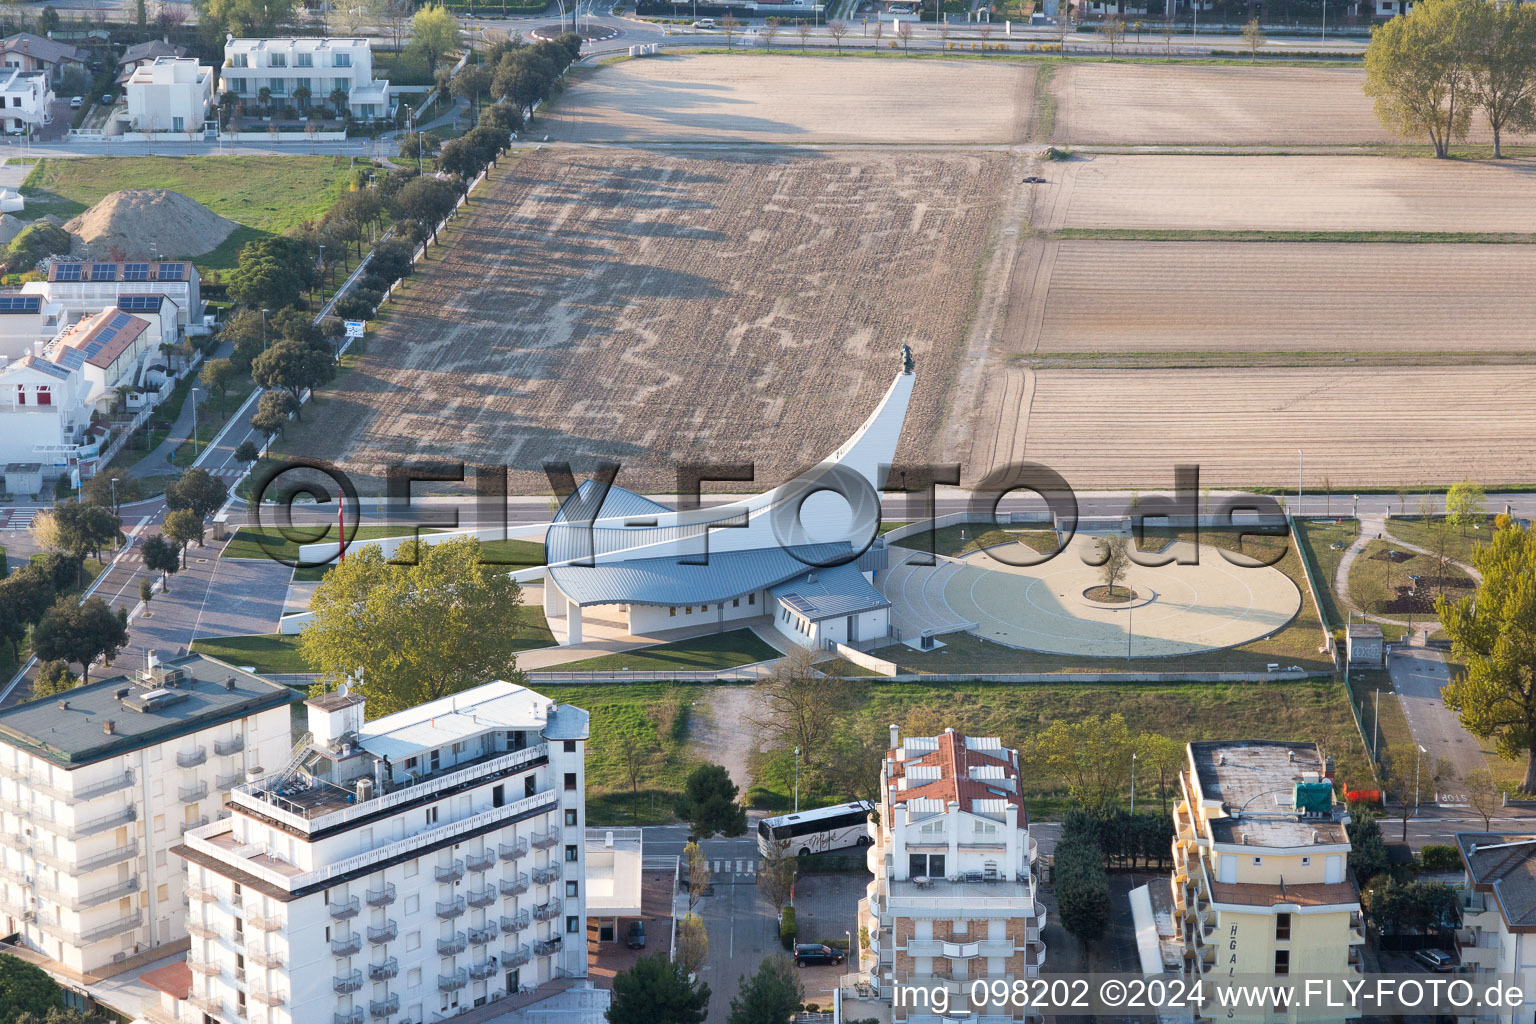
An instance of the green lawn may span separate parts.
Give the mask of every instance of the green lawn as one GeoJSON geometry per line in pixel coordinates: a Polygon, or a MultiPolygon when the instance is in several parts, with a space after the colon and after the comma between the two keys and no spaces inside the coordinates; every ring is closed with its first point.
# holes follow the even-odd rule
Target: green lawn
{"type": "Polygon", "coordinates": [[[1411,616],[1424,617],[1433,615],[1432,598],[1442,592],[1452,600],[1472,593],[1473,580],[1452,565],[1442,574],[1432,556],[1419,554],[1396,547],[1393,541],[1372,539],[1350,566],[1348,583],[1351,600],[1359,607],[1371,614],[1406,620],[1411,616]],[[1420,575],[1423,579],[1417,589],[1417,597],[1408,597],[1409,575],[1420,575]],[[1397,551],[1404,559],[1400,561],[1387,558],[1389,551],[1397,551]]]}
{"type": "MultiPolygon", "coordinates": [[[[40,159],[21,186],[30,218],[52,213],[66,219],[78,214],[112,192],[130,188],[163,188],[183,193],[217,213],[244,226],[200,264],[214,267],[231,268],[240,244],[268,234],[280,234],[304,222],[318,218],[336,201],[348,180],[351,160],[345,157],[286,155],[278,156],[109,156],[61,160],[40,159]]],[[[199,253],[165,254],[194,259],[199,253]]]]}
{"type": "Polygon", "coordinates": [[[739,629],[718,633],[550,667],[549,672],[614,672],[628,670],[642,678],[648,673],[665,674],[684,671],[706,671],[732,668],[780,657],[777,650],[760,639],[750,629],[739,629]]]}
{"type": "Polygon", "coordinates": [[[1325,608],[1326,617],[1332,628],[1343,627],[1345,616],[1339,606],[1334,586],[1340,561],[1345,551],[1359,535],[1357,525],[1353,520],[1340,523],[1299,520],[1297,524],[1297,536],[1311,554],[1313,566],[1319,570],[1318,586],[1325,608]]]}
{"type": "MultiPolygon", "coordinates": [[[[998,526],[994,523],[977,522],[958,524],[938,529],[933,534],[933,549],[936,554],[955,557],[971,552],[1014,543],[1024,543],[1039,553],[1054,553],[1057,549],[1057,537],[1054,531],[1048,529],[998,526]]],[[[928,551],[928,533],[922,531],[892,542],[893,545],[922,551],[928,551]]]]}
{"type": "MultiPolygon", "coordinates": [[[[275,527],[241,527],[222,552],[220,557],[230,559],[280,558],[293,561],[298,559],[300,546],[337,538],[335,524],[317,524],[312,526],[296,524],[292,529],[285,531],[275,527]]],[[[410,534],[414,527],[404,524],[385,526],[358,526],[352,543],[390,538],[410,534]]],[[[432,528],[421,528],[422,533],[438,532],[432,528]]]]}
{"type": "MultiPolygon", "coordinates": [[[[1448,527],[1446,534],[1446,554],[1455,561],[1470,565],[1473,551],[1478,544],[1489,542],[1493,529],[1492,517],[1486,517],[1482,522],[1464,530],[1453,526],[1448,527]]],[[[1389,535],[1405,542],[1433,551],[1436,547],[1436,532],[1443,520],[1439,517],[1428,520],[1419,517],[1403,518],[1395,517],[1387,520],[1387,531],[1389,535]]]]}

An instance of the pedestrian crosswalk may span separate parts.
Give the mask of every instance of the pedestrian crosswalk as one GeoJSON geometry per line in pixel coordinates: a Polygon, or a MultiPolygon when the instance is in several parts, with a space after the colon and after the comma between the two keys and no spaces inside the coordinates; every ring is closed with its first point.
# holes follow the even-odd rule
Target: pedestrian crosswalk
{"type": "Polygon", "coordinates": [[[710,862],[711,873],[715,881],[729,881],[732,876],[743,876],[754,879],[762,862],[758,859],[717,859],[710,862]]]}
{"type": "Polygon", "coordinates": [[[16,531],[24,531],[30,529],[36,515],[46,509],[40,506],[32,507],[17,507],[0,509],[0,528],[16,531]]]}

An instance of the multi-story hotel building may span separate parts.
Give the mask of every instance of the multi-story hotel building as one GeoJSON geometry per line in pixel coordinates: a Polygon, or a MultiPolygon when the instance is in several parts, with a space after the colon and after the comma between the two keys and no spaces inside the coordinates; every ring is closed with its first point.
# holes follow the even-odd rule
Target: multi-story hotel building
{"type": "MultiPolygon", "coordinates": [[[[1347,812],[1335,799],[1330,769],[1315,744],[1259,741],[1189,743],[1187,767],[1180,774],[1181,797],[1175,806],[1172,887],[1176,925],[1182,933],[1186,973],[1193,977],[1280,976],[1361,972],[1364,940],[1358,890],[1348,871],[1347,812]]],[[[1276,1007],[1278,1018],[1295,1011],[1276,1007]]]]}
{"type": "MultiPolygon", "coordinates": [[[[860,907],[860,922],[868,932],[869,948],[862,963],[880,997],[891,1001],[898,988],[947,989],[952,1011],[967,1011],[972,981],[1020,980],[1038,975],[1046,954],[1040,935],[1045,919],[1032,868],[1037,854],[1020,793],[1018,753],[993,737],[970,737],[948,730],[940,736],[902,738],[893,724],[882,774],[879,821],[869,824],[874,841],[867,858],[875,876],[860,907]]],[[[893,1006],[893,1021],[934,1024],[941,1018],[933,1006],[897,1004],[893,1006]]],[[[1009,1020],[994,1006],[976,1006],[972,1020],[1009,1020]]]]}
{"type": "Polygon", "coordinates": [[[292,691],[209,658],[195,655],[148,666],[133,678],[117,677],[0,710],[0,921],[21,944],[53,961],[45,966],[66,982],[107,975],[166,951],[148,952],[186,938],[182,864],[168,853],[185,832],[218,817],[226,793],[264,767],[281,766],[292,747],[289,705],[302,699],[292,691]]]}
{"type": "Polygon", "coordinates": [[[498,681],[365,723],[363,698],[340,692],[308,700],[309,735],[286,765],[232,792],[232,818],[190,831],[175,853],[186,861],[192,982],[187,998],[176,1003],[179,1020],[247,1024],[420,1024],[561,978],[586,976],[583,773],[588,714],[515,684],[498,681]]]}

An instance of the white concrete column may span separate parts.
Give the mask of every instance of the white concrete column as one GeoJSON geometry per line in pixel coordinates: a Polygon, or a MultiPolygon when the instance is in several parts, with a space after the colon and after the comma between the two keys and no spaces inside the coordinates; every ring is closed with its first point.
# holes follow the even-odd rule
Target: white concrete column
{"type": "Polygon", "coordinates": [[[568,622],[566,644],[574,644],[582,642],[582,622],[580,605],[573,601],[567,601],[567,618],[568,622]]]}
{"type": "Polygon", "coordinates": [[[554,618],[564,616],[564,605],[558,590],[553,583],[550,577],[546,575],[542,589],[544,610],[547,618],[554,618]]]}
{"type": "Polygon", "coordinates": [[[1003,869],[1008,875],[1008,880],[1011,881],[1014,874],[1028,873],[1028,866],[1021,850],[1021,834],[1018,828],[1018,807],[1010,802],[1005,810],[1006,851],[1003,869]]]}
{"type": "Polygon", "coordinates": [[[946,820],[946,830],[948,841],[948,854],[946,864],[946,875],[954,875],[960,872],[958,860],[959,845],[958,841],[959,815],[959,801],[952,800],[948,802],[946,820]]]}

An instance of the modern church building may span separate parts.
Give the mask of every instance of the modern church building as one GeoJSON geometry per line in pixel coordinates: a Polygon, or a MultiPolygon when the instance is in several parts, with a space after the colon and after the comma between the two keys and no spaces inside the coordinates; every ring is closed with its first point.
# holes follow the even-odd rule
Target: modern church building
{"type": "Polygon", "coordinates": [[[810,472],[763,494],[711,508],[675,511],[631,491],[588,479],[562,505],[546,532],[545,613],[557,637],[565,644],[582,642],[584,616],[603,605],[617,610],[634,634],[770,615],[779,631],[807,648],[880,639],[890,635],[890,604],[871,583],[886,566],[886,547],[877,537],[880,492],[892,462],[915,380],[909,358],[880,403],[854,435],[810,472]]]}

